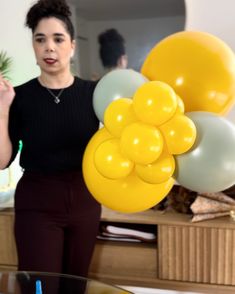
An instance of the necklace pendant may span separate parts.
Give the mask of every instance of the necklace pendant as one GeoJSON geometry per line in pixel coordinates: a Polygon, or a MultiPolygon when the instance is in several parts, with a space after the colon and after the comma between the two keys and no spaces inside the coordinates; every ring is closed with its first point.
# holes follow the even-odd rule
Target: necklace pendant
{"type": "Polygon", "coordinates": [[[60,103],[60,99],[56,96],[54,100],[54,101],[56,104],[60,103]]]}
{"type": "Polygon", "coordinates": [[[59,99],[61,95],[65,89],[66,88],[61,89],[59,93],[56,95],[48,88],[45,89],[50,93],[50,95],[54,97],[54,101],[56,104],[60,103],[60,99],[59,99]]]}

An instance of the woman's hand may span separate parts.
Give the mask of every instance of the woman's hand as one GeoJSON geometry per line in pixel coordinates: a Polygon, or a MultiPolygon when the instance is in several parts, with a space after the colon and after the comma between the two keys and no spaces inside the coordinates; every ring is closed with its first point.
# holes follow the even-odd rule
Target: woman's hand
{"type": "Polygon", "coordinates": [[[15,96],[15,93],[13,87],[10,82],[3,78],[3,77],[0,73],[0,113],[5,112],[3,111],[8,111],[13,100],[15,96]]]}

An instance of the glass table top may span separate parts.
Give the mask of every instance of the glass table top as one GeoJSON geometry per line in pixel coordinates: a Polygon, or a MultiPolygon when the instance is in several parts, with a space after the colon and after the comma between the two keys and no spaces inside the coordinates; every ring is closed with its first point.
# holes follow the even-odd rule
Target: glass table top
{"type": "Polygon", "coordinates": [[[15,272],[0,272],[0,294],[128,294],[133,292],[131,292],[115,286],[107,284],[97,281],[76,276],[59,274],[48,273],[32,272],[15,272]]]}

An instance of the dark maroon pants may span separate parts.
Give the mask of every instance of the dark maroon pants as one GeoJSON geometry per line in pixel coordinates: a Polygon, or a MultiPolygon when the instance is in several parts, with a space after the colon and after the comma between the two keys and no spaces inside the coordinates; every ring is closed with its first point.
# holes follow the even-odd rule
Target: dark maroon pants
{"type": "Polygon", "coordinates": [[[32,172],[25,172],[23,176],[18,183],[15,196],[15,234],[19,263],[19,270],[62,273],[82,276],[87,277],[89,266],[94,248],[100,219],[101,207],[90,194],[85,185],[81,172],[67,172],[55,174],[48,174],[32,172]]]}

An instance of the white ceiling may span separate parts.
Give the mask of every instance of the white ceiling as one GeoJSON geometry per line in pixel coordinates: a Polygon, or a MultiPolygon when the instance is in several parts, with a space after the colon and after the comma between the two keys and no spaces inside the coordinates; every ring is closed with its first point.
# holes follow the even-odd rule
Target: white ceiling
{"type": "Polygon", "coordinates": [[[185,5],[184,0],[69,0],[69,2],[75,5],[77,9],[77,16],[84,18],[88,20],[109,20],[130,19],[163,17],[168,16],[185,15],[185,5]]]}

